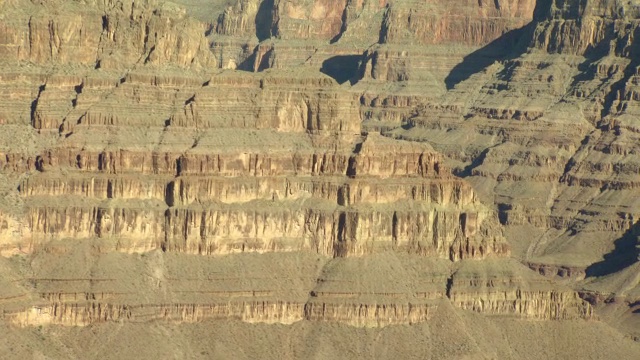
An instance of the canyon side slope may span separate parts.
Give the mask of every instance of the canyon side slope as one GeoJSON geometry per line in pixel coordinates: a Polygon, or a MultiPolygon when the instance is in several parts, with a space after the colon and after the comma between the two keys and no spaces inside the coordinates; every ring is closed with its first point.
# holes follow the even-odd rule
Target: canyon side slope
{"type": "Polygon", "coordinates": [[[276,0],[74,1],[0,0],[0,353],[9,358],[145,358],[332,359],[336,358],[477,359],[567,358],[634,359],[640,352],[640,222],[640,128],[637,96],[640,4],[635,1],[483,0],[428,1],[276,0]]]}

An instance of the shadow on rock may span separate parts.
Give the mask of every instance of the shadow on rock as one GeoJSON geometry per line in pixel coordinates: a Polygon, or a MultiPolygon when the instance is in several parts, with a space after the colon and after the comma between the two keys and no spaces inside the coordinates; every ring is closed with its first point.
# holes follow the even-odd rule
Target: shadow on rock
{"type": "Polygon", "coordinates": [[[474,74],[480,72],[497,61],[504,61],[514,59],[522,55],[527,50],[527,44],[526,40],[531,38],[531,34],[535,23],[531,23],[519,29],[511,30],[492,42],[470,54],[464,57],[463,61],[454,67],[445,79],[446,89],[451,90],[458,84],[468,79],[474,74]]]}
{"type": "Polygon", "coordinates": [[[341,56],[336,56],[329,58],[322,63],[321,72],[335,79],[340,85],[350,80],[354,80],[357,75],[362,55],[343,55],[341,56]]]}
{"type": "Polygon", "coordinates": [[[587,277],[596,277],[608,275],[619,271],[635,263],[638,259],[640,254],[638,246],[639,246],[640,228],[640,221],[635,223],[623,236],[614,242],[615,247],[614,250],[604,256],[604,260],[593,264],[587,267],[586,272],[587,277]]]}
{"type": "Polygon", "coordinates": [[[260,42],[261,41],[266,40],[272,36],[273,18],[274,0],[265,0],[260,3],[255,19],[256,36],[260,42]]]}

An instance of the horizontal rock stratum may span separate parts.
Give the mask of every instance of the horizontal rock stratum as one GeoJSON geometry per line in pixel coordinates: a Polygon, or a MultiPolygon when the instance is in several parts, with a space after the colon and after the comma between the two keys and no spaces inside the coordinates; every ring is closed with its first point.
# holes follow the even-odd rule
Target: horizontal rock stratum
{"type": "Polygon", "coordinates": [[[638,73],[636,34],[640,20],[640,3],[613,1],[498,0],[494,1],[209,0],[143,1],[122,0],[54,1],[5,0],[0,2],[0,329],[0,350],[14,358],[420,358],[599,358],[634,359],[640,351],[640,278],[638,244],[640,205],[639,128],[635,108],[638,73]]]}

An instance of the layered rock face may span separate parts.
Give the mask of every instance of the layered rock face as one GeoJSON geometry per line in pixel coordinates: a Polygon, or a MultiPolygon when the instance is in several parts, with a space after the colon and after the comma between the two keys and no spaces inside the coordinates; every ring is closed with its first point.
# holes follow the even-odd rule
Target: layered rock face
{"type": "Polygon", "coordinates": [[[152,65],[166,64],[170,63],[179,67],[215,65],[201,30],[201,25],[187,17],[184,10],[169,3],[159,4],[155,7],[127,1],[99,1],[39,4],[34,2],[6,1],[2,4],[6,11],[2,21],[2,42],[0,46],[3,52],[3,60],[22,61],[45,66],[75,64],[104,69],[125,69],[141,63],[152,65]]]}
{"type": "MultiPolygon", "coordinates": [[[[572,328],[562,336],[582,337],[587,328],[605,329],[602,342],[620,344],[610,353],[622,359],[636,348],[623,335],[637,340],[638,275],[637,127],[635,110],[637,3],[610,1],[265,1],[48,1],[6,0],[0,3],[0,226],[0,324],[20,334],[73,334],[79,325],[110,333],[111,329],[199,329],[211,326],[243,343],[291,331],[282,347],[294,352],[296,340],[332,332],[329,349],[344,343],[355,348],[375,348],[359,339],[423,339],[451,345],[450,353],[430,349],[416,358],[469,357],[502,358],[531,356],[512,349],[523,323],[542,329],[572,328]]],[[[309,350],[277,358],[344,357],[346,353],[329,352],[320,341],[309,350]]],[[[384,348],[384,356],[416,354],[395,345],[384,348]]],[[[222,339],[216,357],[231,342],[222,339]]]]}
{"type": "MultiPolygon", "coordinates": [[[[638,283],[633,281],[594,297],[593,288],[600,286],[599,276],[628,277],[637,270],[637,222],[638,216],[637,185],[639,177],[637,153],[638,134],[635,90],[638,72],[636,39],[638,10],[637,2],[593,1],[580,2],[550,1],[538,3],[535,22],[519,34],[519,47],[468,77],[452,82],[452,90],[440,100],[425,104],[403,129],[392,131],[389,135],[407,139],[426,141],[445,154],[454,170],[472,183],[482,199],[495,202],[507,237],[521,239],[513,242],[514,254],[541,274],[570,278],[578,289],[586,286],[585,297],[600,305],[600,298],[617,299],[628,306],[627,310],[604,311],[612,323],[634,323],[630,316],[638,299],[632,290],[638,283]]],[[[457,68],[462,71],[481,57],[472,55],[457,68]]],[[[637,330],[631,330],[632,336],[637,336],[637,330]]]]}
{"type": "MultiPolygon", "coordinates": [[[[494,49],[484,56],[493,57],[510,48],[513,33],[531,21],[536,1],[453,1],[444,3],[435,1],[420,2],[408,1],[390,2],[384,14],[378,43],[365,51],[358,73],[359,80],[355,87],[362,94],[364,127],[376,131],[398,127],[409,117],[413,115],[415,108],[427,102],[434,101],[446,93],[449,81],[447,74],[454,77],[463,72],[453,70],[467,55],[490,43],[498,42],[494,49]]],[[[482,55],[475,63],[480,64],[486,61],[482,55]]]]}
{"type": "MultiPolygon", "coordinates": [[[[336,322],[363,328],[428,322],[440,306],[472,310],[482,314],[541,319],[592,319],[592,308],[571,289],[557,285],[509,259],[510,249],[491,203],[483,203],[469,182],[454,176],[442,155],[424,142],[394,140],[361,127],[371,117],[359,89],[340,87],[333,78],[313,70],[314,64],[281,70],[260,51],[281,51],[297,41],[347,43],[369,28],[370,22],[384,10],[374,41],[403,43],[403,21],[425,36],[434,26],[442,36],[421,43],[484,43],[527,20],[533,5],[524,3],[464,3],[461,8],[480,19],[468,22],[447,15],[452,8],[442,8],[424,22],[412,23],[401,4],[334,2],[291,3],[245,2],[225,10],[212,26],[190,19],[187,11],[168,3],[99,2],[38,5],[19,1],[3,3],[7,15],[2,18],[3,78],[1,166],[3,181],[0,215],[0,250],[8,282],[2,294],[3,317],[11,324],[25,326],[54,324],[69,325],[160,320],[189,323],[212,319],[236,319],[251,323],[336,322]],[[221,38],[233,46],[250,44],[254,31],[261,44],[246,59],[258,73],[220,69],[231,67],[219,54],[221,38]],[[457,36],[447,31],[467,23],[457,36]]],[[[397,98],[408,109],[413,103],[397,98]]],[[[409,5],[412,10],[429,4],[409,5]]]]}
{"type": "MultiPolygon", "coordinates": [[[[584,6],[550,4],[548,10],[523,38],[523,43],[530,34],[532,40],[524,54],[489,66],[483,74],[477,74],[458,84],[445,105],[428,105],[434,116],[420,115],[409,121],[416,128],[406,132],[433,139],[445,130],[451,134],[434,142],[439,150],[447,153],[452,162],[497,204],[504,224],[512,227],[531,226],[547,229],[541,243],[550,243],[564,232],[572,238],[562,242],[579,243],[601,236],[613,239],[624,234],[635,224],[634,185],[637,172],[634,165],[633,85],[635,76],[632,8],[617,8],[606,2],[584,6]],[[470,139],[466,147],[449,146],[460,135],[470,139]],[[581,23],[575,21],[575,16],[581,16],[581,23]],[[420,131],[428,127],[434,131],[420,131]]],[[[566,265],[585,266],[598,260],[602,253],[596,253],[581,264],[565,256],[566,265]]],[[[540,255],[543,244],[539,244],[526,255],[540,255]]]]}

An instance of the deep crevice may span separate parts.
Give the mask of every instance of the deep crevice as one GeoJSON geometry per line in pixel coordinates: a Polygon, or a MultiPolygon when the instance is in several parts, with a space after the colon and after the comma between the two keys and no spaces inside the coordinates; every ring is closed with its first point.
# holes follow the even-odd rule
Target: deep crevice
{"type": "Polygon", "coordinates": [[[502,203],[498,203],[500,204],[497,204],[498,215],[498,219],[501,225],[507,225],[508,221],[508,212],[513,209],[511,204],[502,203]]]}
{"type": "Polygon", "coordinates": [[[43,156],[37,155],[39,156],[36,156],[35,162],[34,164],[37,171],[42,172],[44,171],[44,161],[42,157],[43,156]]]}
{"type": "Polygon", "coordinates": [[[36,98],[32,101],[31,105],[30,110],[31,123],[34,128],[38,129],[42,128],[40,123],[40,127],[36,126],[36,113],[39,100],[42,93],[46,88],[46,83],[44,84],[39,86],[38,91],[36,98]]]}
{"type": "Polygon", "coordinates": [[[237,66],[236,70],[243,71],[253,72],[256,66],[255,61],[256,63],[257,52],[259,47],[256,46],[250,55],[237,66]]]}
{"type": "Polygon", "coordinates": [[[169,239],[169,233],[168,229],[170,228],[170,224],[169,223],[171,220],[171,211],[170,209],[166,209],[164,219],[165,217],[164,232],[164,238],[161,242],[160,244],[160,248],[162,252],[166,252],[168,251],[169,239]]]}
{"type": "Polygon", "coordinates": [[[273,36],[274,16],[274,0],[265,0],[260,3],[255,19],[255,27],[256,31],[255,34],[260,42],[264,40],[268,39],[273,36]]]}
{"type": "Polygon", "coordinates": [[[338,33],[330,40],[330,44],[333,44],[339,41],[347,29],[348,6],[347,2],[343,11],[341,18],[341,27],[338,33]]]}
{"type": "Polygon", "coordinates": [[[347,244],[346,246],[347,238],[347,228],[346,230],[347,222],[347,218],[346,220],[347,214],[344,212],[340,212],[338,219],[338,227],[336,237],[337,241],[334,245],[334,257],[345,257],[347,250],[347,244]]]}
{"type": "Polygon", "coordinates": [[[108,29],[108,24],[109,24],[108,20],[108,16],[105,14],[104,16],[103,14],[101,18],[102,22],[102,29],[103,31],[107,31],[108,29]]]}
{"type": "Polygon", "coordinates": [[[453,285],[453,274],[447,279],[446,290],[446,294],[447,298],[451,299],[451,293],[453,285]]]}
{"type": "Polygon", "coordinates": [[[176,177],[181,175],[183,169],[182,160],[183,162],[183,157],[181,157],[175,160],[176,177]]]}
{"type": "Polygon", "coordinates": [[[150,49],[146,57],[145,58],[143,63],[146,64],[150,62],[151,61],[151,57],[156,48],[156,47],[154,44],[150,49]]]}
{"type": "Polygon", "coordinates": [[[170,181],[167,185],[165,189],[165,202],[169,207],[173,207],[175,204],[175,181],[170,181]]]}
{"type": "Polygon", "coordinates": [[[260,63],[256,63],[257,61],[257,56],[256,54],[254,58],[253,71],[258,72],[259,72],[263,71],[272,67],[272,65],[271,61],[274,55],[274,51],[272,47],[271,49],[267,50],[260,59],[260,63]]]}
{"type": "Polygon", "coordinates": [[[397,213],[395,210],[392,217],[392,243],[393,249],[397,249],[398,239],[398,232],[399,234],[398,227],[398,218],[397,213]]]}
{"type": "Polygon", "coordinates": [[[107,184],[107,198],[111,199],[114,198],[114,190],[113,188],[114,186],[113,181],[115,180],[109,180],[107,184]]]}

